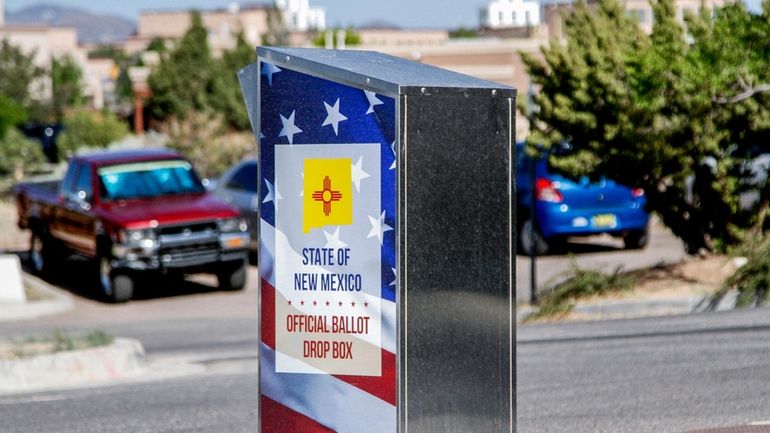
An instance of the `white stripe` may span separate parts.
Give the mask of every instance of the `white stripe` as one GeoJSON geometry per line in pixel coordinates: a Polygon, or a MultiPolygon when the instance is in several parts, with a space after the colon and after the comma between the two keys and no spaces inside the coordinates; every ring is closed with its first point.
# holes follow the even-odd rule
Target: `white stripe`
{"type": "Polygon", "coordinates": [[[261,362],[261,394],[293,410],[302,414],[339,433],[395,433],[397,418],[396,407],[387,403],[380,399],[332,376],[326,375],[298,374],[275,374],[275,352],[263,343],[260,350],[261,362]]]}
{"type": "MultiPolygon", "coordinates": [[[[276,287],[274,269],[274,260],[276,231],[274,227],[264,220],[261,220],[260,247],[260,275],[287,298],[288,294],[276,287]]],[[[396,353],[396,314],[397,308],[395,303],[385,299],[379,298],[375,298],[380,302],[381,314],[381,328],[382,326],[380,347],[392,353],[396,353]]]]}
{"type": "Polygon", "coordinates": [[[259,238],[260,242],[260,253],[259,257],[260,269],[260,277],[269,282],[271,286],[275,287],[275,279],[273,267],[274,263],[275,245],[275,231],[274,227],[264,220],[260,219],[260,234],[259,238]]]}

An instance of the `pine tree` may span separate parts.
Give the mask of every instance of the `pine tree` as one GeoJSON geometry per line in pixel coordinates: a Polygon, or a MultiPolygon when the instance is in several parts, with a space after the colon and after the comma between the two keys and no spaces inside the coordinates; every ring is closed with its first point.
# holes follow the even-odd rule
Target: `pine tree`
{"type": "Polygon", "coordinates": [[[163,120],[175,116],[179,117],[192,110],[203,111],[210,107],[210,96],[212,92],[213,80],[216,68],[209,49],[207,38],[207,32],[203,25],[200,12],[194,10],[191,14],[191,25],[176,47],[167,57],[162,58],[160,65],[153,71],[148,79],[148,83],[152,92],[152,96],[148,104],[151,113],[155,118],[163,120]]]}

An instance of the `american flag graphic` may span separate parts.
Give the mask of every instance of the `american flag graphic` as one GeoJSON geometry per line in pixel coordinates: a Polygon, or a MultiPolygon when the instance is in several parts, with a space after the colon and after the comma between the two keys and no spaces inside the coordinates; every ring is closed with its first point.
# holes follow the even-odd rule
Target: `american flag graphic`
{"type": "MultiPolygon", "coordinates": [[[[395,256],[396,210],[396,106],[393,98],[321,78],[263,61],[260,65],[260,160],[261,167],[260,246],[261,297],[260,302],[260,432],[265,433],[395,433],[397,429],[396,399],[396,330],[397,318],[396,295],[397,281],[395,256]],[[350,157],[353,207],[353,224],[313,227],[308,234],[302,231],[303,182],[302,158],[321,158],[350,157]],[[365,317],[376,335],[344,335],[345,339],[352,342],[352,359],[330,361],[304,358],[288,350],[289,346],[301,349],[301,342],[289,340],[285,317],[328,318],[334,316],[348,317],[360,325],[365,317]],[[333,250],[337,266],[342,259],[338,251],[351,251],[350,275],[338,277],[346,289],[334,291],[307,289],[313,275],[328,276],[341,273],[344,267],[307,262],[307,246],[333,250]],[[360,365],[359,348],[375,349],[376,361],[360,365]],[[298,277],[297,268],[311,272],[306,280],[298,277]]],[[[339,202],[329,200],[332,206],[323,209],[332,213],[339,202]]],[[[317,190],[330,190],[332,185],[318,185],[317,190]]]]}

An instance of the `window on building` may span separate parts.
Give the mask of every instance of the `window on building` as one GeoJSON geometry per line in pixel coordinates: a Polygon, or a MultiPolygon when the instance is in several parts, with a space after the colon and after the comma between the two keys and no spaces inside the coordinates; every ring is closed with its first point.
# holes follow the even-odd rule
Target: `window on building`
{"type": "Polygon", "coordinates": [[[501,10],[499,13],[499,17],[498,22],[499,24],[503,24],[505,20],[505,17],[503,12],[501,10]]]}
{"type": "Polygon", "coordinates": [[[527,25],[532,25],[531,15],[530,11],[525,11],[525,20],[527,25]]]}
{"type": "Polygon", "coordinates": [[[517,20],[516,11],[512,11],[511,15],[512,23],[515,24],[517,23],[517,20]]]}

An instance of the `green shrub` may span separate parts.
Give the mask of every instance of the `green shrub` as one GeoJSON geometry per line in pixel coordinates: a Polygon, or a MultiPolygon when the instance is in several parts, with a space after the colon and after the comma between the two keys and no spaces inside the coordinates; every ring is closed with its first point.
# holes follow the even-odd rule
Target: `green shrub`
{"type": "Polygon", "coordinates": [[[27,138],[15,128],[11,128],[7,130],[4,138],[0,138],[0,174],[7,176],[11,176],[17,181],[21,179],[26,172],[37,170],[41,168],[45,162],[45,157],[42,151],[40,143],[27,138]]]}
{"type": "Polygon", "coordinates": [[[77,110],[65,115],[63,122],[64,129],[59,138],[57,145],[62,156],[72,156],[81,148],[105,148],[110,144],[126,136],[129,132],[127,124],[119,119],[114,114],[82,110],[77,110]]]}
{"type": "Polygon", "coordinates": [[[617,268],[610,274],[599,271],[579,269],[574,261],[570,270],[566,272],[566,280],[558,284],[548,291],[542,299],[540,307],[533,317],[543,317],[567,313],[571,311],[576,300],[587,297],[628,290],[634,283],[634,279],[629,275],[621,273],[621,267],[617,268]]]}
{"type": "Polygon", "coordinates": [[[182,120],[173,119],[169,124],[169,140],[168,147],[178,151],[191,160],[199,174],[205,177],[221,175],[227,168],[240,160],[248,153],[254,151],[256,147],[252,133],[244,132],[240,133],[228,132],[224,126],[222,116],[201,112],[191,112],[182,120]]]}
{"type": "Polygon", "coordinates": [[[716,307],[724,296],[731,290],[736,290],[738,294],[735,307],[740,308],[759,306],[766,303],[770,297],[770,239],[749,245],[745,251],[748,259],[747,263],[736,271],[711,298],[710,303],[711,308],[716,307]]]}

